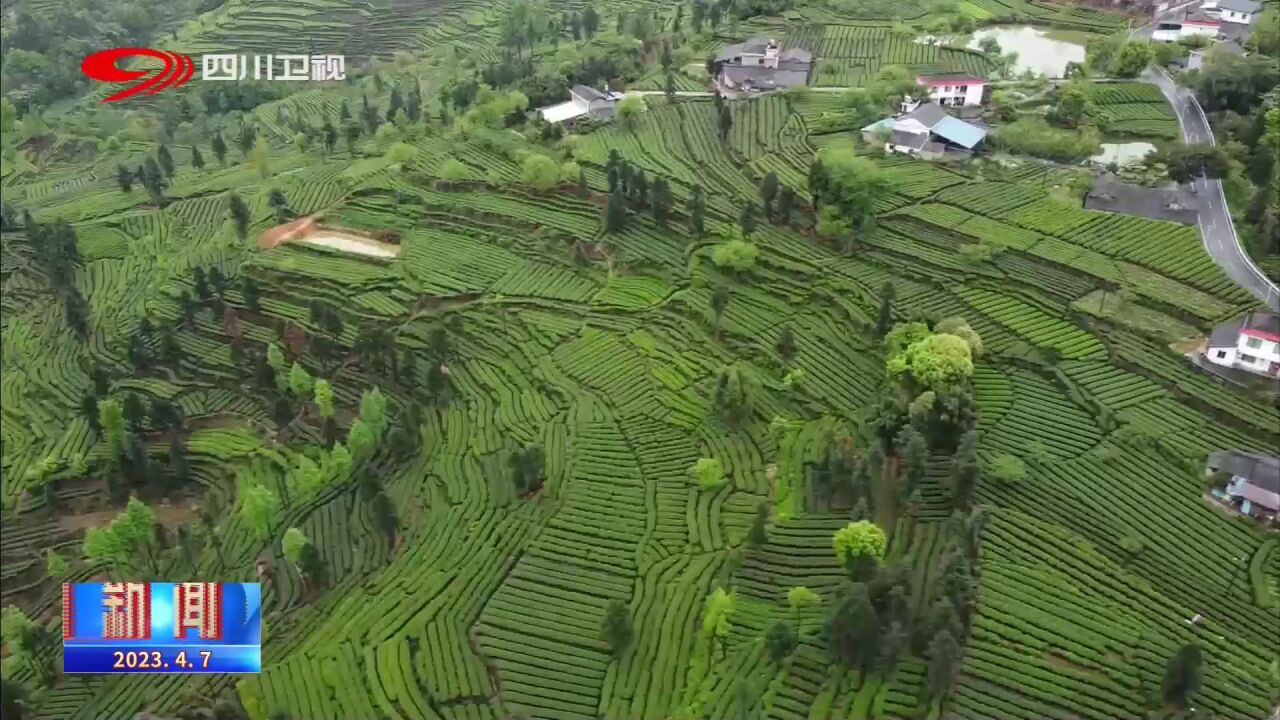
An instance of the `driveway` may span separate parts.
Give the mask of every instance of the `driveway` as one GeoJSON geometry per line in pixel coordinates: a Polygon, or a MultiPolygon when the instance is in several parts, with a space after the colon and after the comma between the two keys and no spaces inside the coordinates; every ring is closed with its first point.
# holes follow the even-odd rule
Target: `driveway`
{"type": "MultiPolygon", "coordinates": [[[[1252,261],[1242,247],[1236,234],[1220,181],[1198,177],[1193,185],[1199,199],[1199,225],[1206,250],[1229,278],[1250,292],[1273,311],[1280,311],[1280,289],[1265,276],[1252,261]]],[[[1160,88],[1174,110],[1181,128],[1184,142],[1214,144],[1215,140],[1207,119],[1192,91],[1177,87],[1173,80],[1160,68],[1152,68],[1145,77],[1160,88]]]]}

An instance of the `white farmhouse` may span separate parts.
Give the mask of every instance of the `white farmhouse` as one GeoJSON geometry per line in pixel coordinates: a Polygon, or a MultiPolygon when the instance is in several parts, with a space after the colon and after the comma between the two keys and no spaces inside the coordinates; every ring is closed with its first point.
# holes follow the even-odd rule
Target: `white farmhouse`
{"type": "Polygon", "coordinates": [[[943,107],[964,107],[981,105],[987,80],[971,75],[963,75],[945,74],[943,75],[921,75],[916,78],[917,84],[927,88],[927,98],[943,107]]]}
{"type": "Polygon", "coordinates": [[[1280,378],[1280,316],[1262,312],[1255,311],[1249,313],[1241,320],[1220,324],[1211,333],[1205,355],[1210,362],[1222,366],[1239,368],[1259,375],[1280,378]]]}
{"type": "Polygon", "coordinates": [[[1221,24],[1219,20],[1203,12],[1199,12],[1188,16],[1181,21],[1180,38],[1199,37],[1214,38],[1221,32],[1221,24]]]}
{"type": "Polygon", "coordinates": [[[572,121],[587,115],[593,119],[603,121],[612,120],[617,102],[622,98],[621,94],[606,90],[602,91],[583,85],[577,85],[570,89],[570,100],[538,109],[538,113],[546,122],[554,124],[572,121]]]}
{"type": "Polygon", "coordinates": [[[1218,0],[1216,10],[1221,21],[1245,25],[1252,24],[1261,10],[1261,4],[1252,0],[1218,0]]]}

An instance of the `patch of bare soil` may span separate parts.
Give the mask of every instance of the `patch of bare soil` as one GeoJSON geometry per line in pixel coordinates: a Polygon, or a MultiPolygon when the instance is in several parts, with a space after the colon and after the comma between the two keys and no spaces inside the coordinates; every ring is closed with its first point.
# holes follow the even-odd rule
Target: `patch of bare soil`
{"type": "MultiPolygon", "coordinates": [[[[59,528],[65,532],[78,532],[91,528],[105,527],[120,513],[119,509],[113,509],[63,516],[59,518],[59,528]]],[[[157,522],[166,527],[173,527],[190,522],[196,517],[198,510],[192,505],[178,505],[164,503],[151,506],[157,522]]]]}

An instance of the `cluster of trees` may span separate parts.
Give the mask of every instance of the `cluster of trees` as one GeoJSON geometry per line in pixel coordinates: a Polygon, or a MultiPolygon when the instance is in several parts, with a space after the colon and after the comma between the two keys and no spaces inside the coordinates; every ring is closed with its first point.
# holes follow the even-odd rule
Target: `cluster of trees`
{"type": "Polygon", "coordinates": [[[851,147],[827,147],[819,152],[809,169],[808,184],[817,218],[816,230],[820,235],[837,241],[848,247],[856,233],[869,232],[875,225],[874,209],[876,201],[890,190],[890,184],[879,168],[870,160],[857,156],[851,147]]]}
{"type": "MultiPolygon", "coordinates": [[[[180,432],[183,422],[182,412],[172,401],[157,397],[148,404],[136,393],[123,394],[123,399],[108,396],[97,387],[82,398],[82,413],[92,429],[105,439],[112,453],[112,463],[123,471],[124,479],[136,486],[146,485],[158,492],[168,491],[171,480],[183,484],[190,479],[185,443],[180,432]],[[164,432],[169,444],[167,468],[153,463],[146,446],[147,432],[164,432]]],[[[121,499],[125,491],[112,467],[107,470],[106,481],[109,493],[114,500],[121,499]]]]}
{"type": "MultiPolygon", "coordinates": [[[[657,177],[650,181],[642,168],[632,166],[616,149],[611,149],[607,160],[606,169],[608,176],[609,198],[605,213],[606,230],[610,233],[619,233],[625,228],[628,206],[641,210],[650,209],[656,224],[665,228],[670,218],[674,203],[669,183],[665,178],[657,177]]],[[[705,204],[698,206],[698,223],[702,222],[705,204]]],[[[695,208],[691,205],[690,209],[691,215],[695,208]]]]}
{"type": "Polygon", "coordinates": [[[1055,128],[1044,119],[1036,117],[1023,117],[1015,121],[998,127],[989,137],[993,147],[1015,154],[1029,155],[1058,161],[1072,162],[1101,152],[1101,137],[1094,127],[1080,127],[1075,129],[1055,128]]]}
{"type": "Polygon", "coordinates": [[[89,334],[90,307],[74,281],[75,268],[79,261],[79,255],[75,230],[70,224],[62,220],[42,224],[34,222],[29,212],[23,210],[22,223],[26,233],[26,238],[37,264],[47,278],[49,289],[62,301],[65,321],[78,338],[85,340],[89,334]]]}
{"type": "Polygon", "coordinates": [[[886,545],[885,533],[869,520],[851,523],[834,534],[833,545],[838,559],[850,574],[850,579],[839,591],[826,621],[832,654],[842,662],[887,677],[907,652],[929,659],[926,694],[934,702],[944,696],[953,680],[974,599],[975,583],[973,572],[978,541],[986,520],[981,513],[966,516],[957,514],[949,524],[950,547],[943,565],[940,587],[929,608],[913,608],[912,570],[904,563],[886,567],[881,564],[886,545]]]}
{"type": "Polygon", "coordinates": [[[1136,77],[1153,61],[1155,52],[1151,43],[1145,40],[1131,38],[1129,31],[1120,31],[1111,35],[1095,38],[1089,41],[1086,47],[1086,69],[1090,74],[1105,75],[1124,78],[1136,77]]]}

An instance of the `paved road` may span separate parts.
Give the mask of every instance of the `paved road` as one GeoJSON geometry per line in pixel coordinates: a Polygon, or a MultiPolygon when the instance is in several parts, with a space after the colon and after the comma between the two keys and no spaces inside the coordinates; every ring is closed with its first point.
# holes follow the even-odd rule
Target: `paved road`
{"type": "MultiPolygon", "coordinates": [[[[1259,270],[1241,246],[1233,224],[1220,181],[1198,178],[1193,185],[1199,199],[1199,224],[1205,248],[1228,277],[1253,294],[1273,311],[1280,311],[1280,289],[1259,270]]],[[[1215,140],[1206,117],[1193,92],[1176,86],[1173,80],[1161,69],[1156,68],[1148,73],[1148,78],[1159,87],[1175,111],[1181,128],[1184,142],[1214,144],[1215,140]]]]}

